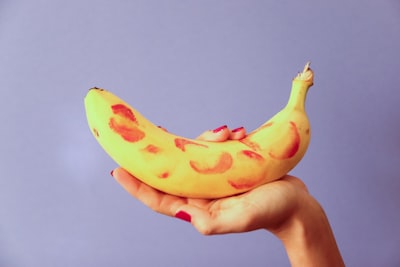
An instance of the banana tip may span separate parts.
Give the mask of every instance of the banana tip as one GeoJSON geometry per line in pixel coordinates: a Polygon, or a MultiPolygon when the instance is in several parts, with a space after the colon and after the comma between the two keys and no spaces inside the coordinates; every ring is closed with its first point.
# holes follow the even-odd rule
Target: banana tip
{"type": "Polygon", "coordinates": [[[308,61],[305,66],[303,70],[303,73],[310,69],[311,61],[308,61]]]}
{"type": "Polygon", "coordinates": [[[97,87],[93,87],[89,89],[89,91],[94,90],[104,91],[104,89],[97,87]]]}
{"type": "Polygon", "coordinates": [[[313,72],[311,68],[310,67],[311,63],[309,60],[305,65],[303,71],[299,73],[298,74],[295,78],[294,80],[303,81],[309,81],[313,82],[313,72]]]}

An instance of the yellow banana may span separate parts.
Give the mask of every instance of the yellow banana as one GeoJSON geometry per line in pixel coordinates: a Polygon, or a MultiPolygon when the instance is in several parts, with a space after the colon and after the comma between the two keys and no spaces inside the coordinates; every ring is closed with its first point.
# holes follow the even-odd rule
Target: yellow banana
{"type": "Polygon", "coordinates": [[[198,198],[220,198],[248,191],[262,184],[276,180],[283,176],[296,166],[306,152],[310,139],[310,126],[305,110],[305,101],[307,92],[313,83],[313,74],[308,62],[302,71],[292,80],[292,88],[287,105],[273,117],[241,140],[230,140],[223,142],[202,141],[183,137],[167,132],[151,122],[136,110],[118,97],[103,89],[92,88],[85,98],[86,113],[89,126],[94,136],[107,153],[122,167],[130,173],[148,185],[161,191],[178,196],[198,198]]]}

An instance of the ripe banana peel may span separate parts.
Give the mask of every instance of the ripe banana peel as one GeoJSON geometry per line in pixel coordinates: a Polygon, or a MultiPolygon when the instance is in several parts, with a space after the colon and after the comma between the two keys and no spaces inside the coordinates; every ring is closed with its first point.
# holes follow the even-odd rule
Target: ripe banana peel
{"type": "Polygon", "coordinates": [[[107,90],[96,88],[90,89],[85,98],[85,106],[88,123],[93,135],[103,148],[116,163],[140,180],[152,187],[164,192],[182,197],[203,198],[219,198],[238,194],[252,189],[263,184],[279,179],[286,174],[298,164],[306,152],[310,139],[310,126],[305,110],[305,102],[307,91],[313,84],[313,72],[307,63],[302,71],[293,79],[291,92],[287,105],[269,120],[240,140],[230,140],[223,142],[202,141],[183,137],[170,133],[155,125],[127,103],[107,90]]]}

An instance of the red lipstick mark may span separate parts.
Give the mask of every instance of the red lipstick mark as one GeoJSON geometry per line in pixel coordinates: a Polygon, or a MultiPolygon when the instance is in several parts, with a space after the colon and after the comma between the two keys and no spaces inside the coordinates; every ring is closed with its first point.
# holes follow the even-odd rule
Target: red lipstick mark
{"type": "Polygon", "coordinates": [[[112,110],[115,115],[118,115],[127,119],[133,122],[137,122],[136,118],[134,114],[131,109],[126,106],[127,105],[121,104],[118,104],[111,106],[112,110]]]}
{"type": "Polygon", "coordinates": [[[256,159],[254,160],[260,161],[264,160],[263,156],[253,151],[249,150],[242,150],[241,153],[251,159],[256,159]]]}
{"type": "Polygon", "coordinates": [[[290,128],[289,135],[287,138],[291,141],[285,145],[287,146],[281,147],[280,147],[269,152],[269,154],[272,158],[280,160],[288,159],[294,156],[297,152],[300,146],[300,136],[296,125],[294,122],[290,121],[290,128]]]}
{"type": "MultiPolygon", "coordinates": [[[[245,177],[241,177],[233,179],[228,179],[228,181],[229,185],[238,190],[244,191],[245,190],[249,190],[253,188],[262,183],[265,178],[268,175],[265,173],[259,176],[245,177]]],[[[265,160],[260,155],[251,151],[253,153],[248,153],[251,154],[252,158],[256,158],[261,160],[265,160]]]]}
{"type": "Polygon", "coordinates": [[[122,104],[117,104],[110,107],[115,115],[115,116],[110,118],[109,122],[109,126],[112,130],[118,134],[125,140],[129,142],[136,142],[144,138],[145,133],[138,128],[138,123],[134,114],[131,109],[126,106],[122,104]]]}
{"type": "Polygon", "coordinates": [[[110,128],[118,134],[125,140],[129,142],[135,142],[139,141],[144,138],[145,134],[135,126],[120,119],[115,117],[113,118],[114,117],[110,118],[109,124],[110,128]]]}
{"type": "Polygon", "coordinates": [[[186,146],[189,145],[193,145],[200,146],[205,148],[209,148],[208,147],[207,145],[197,143],[187,139],[179,138],[175,138],[175,146],[184,152],[186,151],[186,146]]]}
{"type": "Polygon", "coordinates": [[[258,151],[261,149],[260,145],[257,143],[250,140],[249,136],[248,136],[243,139],[237,140],[253,150],[258,151]]]}
{"type": "Polygon", "coordinates": [[[194,161],[190,161],[190,166],[197,172],[203,174],[212,174],[223,173],[231,168],[233,162],[233,158],[232,157],[229,153],[225,152],[223,152],[220,156],[217,162],[214,166],[210,166],[207,164],[201,163],[194,161]]]}
{"type": "Polygon", "coordinates": [[[269,122],[263,125],[258,129],[252,133],[248,134],[245,138],[239,140],[237,140],[250,148],[255,151],[259,151],[261,150],[261,146],[258,143],[251,140],[252,135],[259,131],[269,127],[273,125],[273,122],[269,122]]]}
{"type": "Polygon", "coordinates": [[[228,180],[228,183],[234,188],[238,190],[247,190],[252,188],[256,186],[263,178],[262,177],[260,178],[255,179],[253,178],[241,178],[234,181],[232,180],[228,180]]]}
{"type": "Polygon", "coordinates": [[[145,146],[147,147],[143,149],[148,152],[154,154],[158,154],[156,153],[160,152],[161,149],[158,147],[154,145],[150,144],[151,145],[145,146]]]}
{"type": "Polygon", "coordinates": [[[158,177],[164,179],[169,177],[169,173],[167,172],[163,172],[162,174],[158,175],[158,177]]]}

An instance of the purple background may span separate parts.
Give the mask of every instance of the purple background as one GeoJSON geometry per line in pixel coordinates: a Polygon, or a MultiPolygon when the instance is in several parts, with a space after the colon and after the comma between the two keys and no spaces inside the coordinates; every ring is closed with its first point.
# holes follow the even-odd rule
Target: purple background
{"type": "Polygon", "coordinates": [[[187,223],[154,213],[124,192],[108,174],[116,165],[101,149],[89,131],[85,119],[83,99],[88,89],[93,86],[104,87],[120,95],[153,121],[180,135],[194,137],[205,129],[215,128],[225,123],[232,127],[244,126],[251,131],[278,111],[287,101],[292,77],[310,60],[316,76],[307,101],[307,108],[312,125],[313,137],[307,155],[293,172],[307,183],[311,192],[323,205],[331,222],[347,266],[400,266],[400,194],[399,168],[400,164],[400,126],[398,106],[400,98],[400,1],[177,1],[57,1],[53,0],[21,1],[1,0],[0,5],[1,174],[0,183],[0,266],[14,267],[97,266],[289,266],[282,244],[270,234],[260,231],[250,233],[209,237],[201,236],[187,223]]]}

